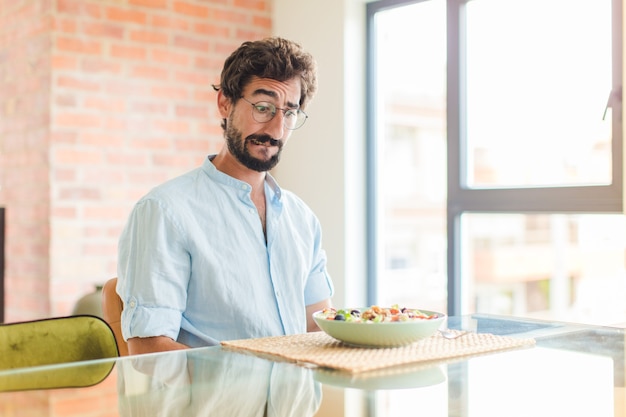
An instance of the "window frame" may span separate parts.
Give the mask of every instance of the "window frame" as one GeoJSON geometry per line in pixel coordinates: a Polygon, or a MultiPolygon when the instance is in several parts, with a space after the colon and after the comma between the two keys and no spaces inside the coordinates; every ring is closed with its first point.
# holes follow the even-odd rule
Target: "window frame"
{"type": "MultiPolygon", "coordinates": [[[[612,52],[613,56],[612,87],[610,106],[612,110],[612,184],[606,185],[543,187],[470,189],[465,186],[464,171],[466,158],[464,144],[464,81],[465,33],[465,6],[470,0],[446,0],[447,4],[447,143],[447,244],[448,315],[462,315],[461,243],[460,217],[464,213],[624,213],[623,176],[623,135],[622,112],[623,44],[622,0],[612,0],[612,52]]],[[[376,61],[375,40],[375,16],[379,11],[431,0],[380,0],[367,4],[367,77],[366,107],[367,173],[367,258],[368,282],[367,297],[369,305],[376,303],[377,285],[377,222],[378,208],[376,182],[378,172],[376,158],[376,128],[375,65],[376,61]]]]}

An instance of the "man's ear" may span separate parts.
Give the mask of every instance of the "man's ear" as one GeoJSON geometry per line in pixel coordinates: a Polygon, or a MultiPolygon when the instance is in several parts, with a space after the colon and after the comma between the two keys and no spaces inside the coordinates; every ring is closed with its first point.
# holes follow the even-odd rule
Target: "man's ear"
{"type": "Polygon", "coordinates": [[[224,95],[220,89],[218,92],[217,99],[217,103],[220,114],[223,119],[228,119],[229,115],[230,115],[232,103],[231,100],[224,96],[224,95]]]}

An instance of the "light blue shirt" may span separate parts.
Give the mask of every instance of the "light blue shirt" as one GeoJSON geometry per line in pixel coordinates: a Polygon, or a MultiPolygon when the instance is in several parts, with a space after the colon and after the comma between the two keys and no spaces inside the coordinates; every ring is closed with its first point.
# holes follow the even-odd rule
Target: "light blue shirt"
{"type": "Polygon", "coordinates": [[[119,242],[118,277],[117,291],[124,302],[122,330],[125,339],[133,337],[167,336],[192,347],[216,344],[223,340],[228,340],[302,333],[306,332],[306,306],[328,299],[333,295],[333,286],[326,267],[326,255],[322,247],[322,236],[319,221],[307,205],[292,193],[281,189],[268,173],[265,180],[267,244],[257,210],[251,199],[251,185],[217,171],[209,156],[201,167],[165,183],[152,190],[135,205],[119,242]]]}

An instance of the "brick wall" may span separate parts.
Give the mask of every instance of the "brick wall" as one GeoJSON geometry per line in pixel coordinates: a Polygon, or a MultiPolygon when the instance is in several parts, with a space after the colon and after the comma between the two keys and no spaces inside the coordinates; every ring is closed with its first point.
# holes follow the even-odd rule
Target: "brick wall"
{"type": "Polygon", "coordinates": [[[50,311],[49,286],[49,210],[50,204],[48,175],[49,171],[48,148],[50,85],[51,69],[49,64],[51,39],[49,2],[42,0],[0,0],[0,206],[6,207],[5,278],[6,321],[22,318],[30,318],[44,316],[50,311]]]}
{"type": "Polygon", "coordinates": [[[0,0],[0,185],[0,206],[7,206],[6,273],[6,321],[70,314],[76,299],[116,273],[117,240],[133,203],[154,185],[199,165],[206,154],[220,148],[222,140],[212,83],[217,82],[223,59],[243,41],[268,36],[271,32],[271,0],[0,0]]]}

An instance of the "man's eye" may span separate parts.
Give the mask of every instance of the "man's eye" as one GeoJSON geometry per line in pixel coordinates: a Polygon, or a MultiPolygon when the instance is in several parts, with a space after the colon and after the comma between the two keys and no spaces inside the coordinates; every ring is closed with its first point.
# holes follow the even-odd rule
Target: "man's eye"
{"type": "Polygon", "coordinates": [[[298,114],[298,111],[296,110],[287,110],[289,111],[285,112],[285,118],[297,118],[298,114]]]}
{"type": "Polygon", "coordinates": [[[258,112],[261,113],[273,113],[273,111],[272,107],[268,105],[258,104],[255,107],[258,112]]]}

